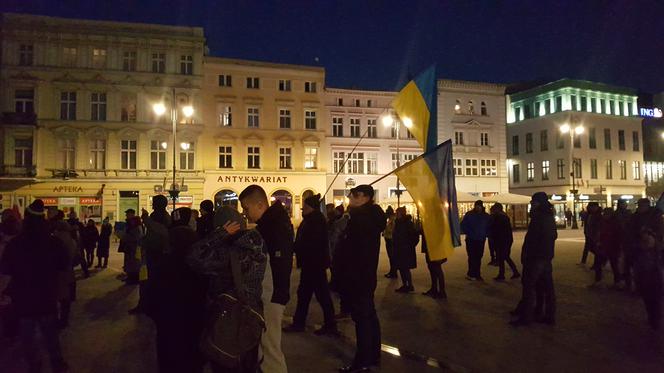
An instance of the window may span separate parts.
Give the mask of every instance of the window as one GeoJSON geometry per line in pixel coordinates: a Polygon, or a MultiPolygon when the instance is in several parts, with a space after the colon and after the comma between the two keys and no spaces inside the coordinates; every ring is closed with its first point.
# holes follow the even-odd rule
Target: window
{"type": "Polygon", "coordinates": [[[589,112],[593,112],[594,110],[594,103],[595,99],[591,97],[589,97],[588,100],[588,110],[589,112]]]}
{"type": "Polygon", "coordinates": [[[600,99],[600,103],[598,112],[601,113],[605,113],[607,112],[606,107],[606,99],[600,99]]]}
{"type": "Polygon", "coordinates": [[[343,137],[343,118],[339,117],[334,117],[332,118],[332,122],[333,136],[336,137],[343,137]]]}
{"type": "Polygon", "coordinates": [[[339,106],[343,106],[343,98],[337,98],[337,105],[339,106]]]}
{"type": "Polygon", "coordinates": [[[454,166],[454,170],[455,176],[463,176],[463,159],[454,158],[453,161],[454,166]]]}
{"type": "Polygon", "coordinates": [[[632,109],[632,104],[633,103],[629,102],[627,104],[627,111],[625,113],[626,117],[627,116],[631,115],[633,110],[632,109]]]}
{"type": "Polygon", "coordinates": [[[14,141],[14,148],[15,156],[14,167],[28,167],[32,166],[33,162],[33,139],[31,138],[22,139],[16,138],[14,141]]]}
{"type": "Polygon", "coordinates": [[[471,100],[472,101],[468,101],[467,106],[468,104],[468,113],[472,115],[473,114],[475,114],[474,105],[473,101],[471,100]]]}
{"type": "Polygon", "coordinates": [[[598,178],[597,165],[597,159],[591,159],[590,162],[590,170],[591,176],[590,174],[591,179],[596,179],[598,178]]]}
{"type": "Polygon", "coordinates": [[[487,116],[488,114],[487,115],[487,110],[486,103],[485,102],[481,102],[481,115],[483,116],[487,116]]]}
{"type": "Polygon", "coordinates": [[[565,164],[564,159],[557,159],[557,178],[560,179],[565,179],[565,164]]]}
{"type": "Polygon", "coordinates": [[[230,146],[219,146],[219,168],[232,168],[232,147],[230,146]]]}
{"type": "Polygon", "coordinates": [[[193,170],[194,168],[195,153],[194,142],[182,142],[180,145],[180,169],[189,170],[193,170]]]}
{"type": "Polygon", "coordinates": [[[232,76],[230,75],[219,75],[218,78],[218,85],[221,87],[232,87],[232,76]]]}
{"type": "Polygon", "coordinates": [[[105,169],[105,162],[106,140],[94,139],[90,141],[90,153],[89,166],[91,169],[100,170],[105,169]]]}
{"type": "Polygon", "coordinates": [[[304,87],[305,92],[310,93],[316,93],[317,91],[317,86],[316,82],[308,81],[306,81],[304,85],[305,89],[304,87]]]}
{"type": "Polygon", "coordinates": [[[372,100],[367,100],[367,107],[372,107],[372,100]]]}
{"type": "Polygon", "coordinates": [[[545,106],[544,108],[545,114],[550,114],[552,112],[551,107],[551,99],[546,99],[545,102],[545,106]]]}
{"type": "Polygon", "coordinates": [[[34,89],[17,89],[15,92],[15,113],[34,113],[34,89]]]}
{"type": "Polygon", "coordinates": [[[98,48],[93,48],[92,55],[92,67],[94,68],[101,69],[106,67],[106,61],[107,53],[106,49],[98,48]]]}
{"type": "Polygon", "coordinates": [[[136,122],[136,96],[132,94],[124,94],[121,98],[121,121],[126,122],[136,122]]]}
{"type": "Polygon", "coordinates": [[[581,135],[579,134],[574,134],[573,136],[573,140],[574,148],[581,148],[581,135]]]}
{"type": "Polygon", "coordinates": [[[121,140],[121,169],[136,169],[137,145],[137,140],[121,140]]]}
{"type": "Polygon", "coordinates": [[[369,119],[367,122],[367,137],[372,138],[377,138],[377,120],[375,119],[369,119]]]}
{"type": "Polygon", "coordinates": [[[152,53],[152,72],[155,73],[165,73],[165,53],[152,53]]]}
{"type": "Polygon", "coordinates": [[[59,140],[59,161],[58,163],[61,168],[67,170],[72,170],[76,168],[75,161],[75,140],[71,138],[68,138],[59,140]]]}
{"type": "Polygon", "coordinates": [[[465,175],[468,176],[478,176],[478,160],[476,159],[466,159],[465,162],[465,175]]]}
{"type": "Polygon", "coordinates": [[[606,150],[611,150],[611,133],[610,129],[604,129],[604,146],[606,150]]]}
{"type": "Polygon", "coordinates": [[[483,146],[489,146],[489,133],[483,132],[484,133],[480,133],[480,145],[483,146]]]}
{"type": "Polygon", "coordinates": [[[572,95],[570,96],[571,106],[572,110],[575,111],[578,109],[577,102],[577,97],[576,95],[572,95]]]}
{"type": "Polygon", "coordinates": [[[222,126],[227,127],[231,127],[233,122],[232,119],[232,109],[231,105],[227,104],[222,104],[219,109],[220,114],[219,115],[219,124],[222,126]]]}
{"type": "Polygon", "coordinates": [[[562,110],[562,96],[557,96],[555,99],[555,108],[551,111],[554,112],[561,112],[562,110]]]}
{"type": "Polygon", "coordinates": [[[106,121],[106,105],[107,107],[106,98],[106,93],[91,93],[91,120],[96,121],[106,121]]]}
{"type": "Polygon", "coordinates": [[[291,80],[279,80],[278,85],[279,92],[280,91],[291,91],[291,80]]]}
{"type": "Polygon", "coordinates": [[[480,175],[483,176],[496,176],[497,174],[497,161],[494,159],[481,159],[480,162],[480,175]]]}
{"type": "Polygon", "coordinates": [[[364,174],[364,153],[360,152],[356,152],[351,154],[348,160],[347,165],[347,173],[352,174],[364,174]]]}
{"type": "Polygon", "coordinates": [[[60,120],[76,120],[76,92],[61,92],[60,107],[60,120]]]}
{"type": "Polygon", "coordinates": [[[515,121],[520,121],[522,119],[521,116],[521,109],[520,107],[516,107],[514,110],[515,114],[515,121]]]}
{"type": "Polygon", "coordinates": [[[618,101],[617,104],[617,109],[616,114],[619,115],[623,115],[623,103],[620,101],[618,101]]]}
{"type": "Polygon", "coordinates": [[[609,106],[607,112],[607,114],[610,114],[615,113],[615,102],[614,100],[610,100],[609,102],[609,106]]]}
{"type": "Polygon", "coordinates": [[[167,144],[168,143],[156,140],[151,140],[150,163],[150,168],[154,170],[162,170],[166,169],[166,154],[167,144]]]}
{"type": "Polygon", "coordinates": [[[305,129],[314,130],[318,127],[317,126],[316,111],[312,110],[305,110],[305,129]]]}
{"type": "Polygon", "coordinates": [[[29,66],[33,65],[34,48],[33,45],[23,44],[21,44],[19,48],[19,65],[24,66],[29,66]]]}
{"type": "Polygon", "coordinates": [[[191,55],[181,55],[180,62],[180,74],[185,75],[192,75],[193,73],[193,56],[191,55]]]}
{"type": "Polygon", "coordinates": [[[530,182],[534,181],[535,170],[534,169],[534,162],[528,162],[527,165],[527,181],[530,182]]]}
{"type": "Polygon", "coordinates": [[[377,168],[377,154],[375,153],[367,153],[366,166],[366,174],[369,174],[374,175],[378,173],[377,168]]]}
{"type": "Polygon", "coordinates": [[[518,135],[516,135],[512,137],[512,155],[519,155],[519,139],[518,135]]]}
{"type": "Polygon", "coordinates": [[[361,100],[357,99],[355,101],[355,107],[360,107],[361,105],[360,101],[361,100]]]}
{"type": "Polygon", "coordinates": [[[581,111],[587,111],[587,103],[588,105],[587,97],[585,96],[580,96],[581,111]]]}
{"type": "Polygon", "coordinates": [[[317,169],[317,153],[318,149],[314,147],[305,147],[304,158],[304,168],[307,169],[317,169]]]}
{"type": "Polygon", "coordinates": [[[526,145],[525,143],[526,148],[526,150],[525,148],[526,153],[532,153],[533,151],[533,138],[532,133],[526,133],[526,145]]]}
{"type": "Polygon", "coordinates": [[[556,148],[559,149],[564,149],[565,145],[565,141],[564,136],[560,131],[557,131],[556,134],[556,148]]]}
{"type": "Polygon", "coordinates": [[[520,166],[519,164],[516,164],[512,165],[512,171],[513,183],[519,183],[520,181],[520,166]]]}
{"type": "Polygon", "coordinates": [[[574,170],[574,174],[575,178],[580,179],[583,177],[582,174],[582,160],[578,158],[574,158],[573,161],[574,170]]]}
{"type": "Polygon", "coordinates": [[[640,180],[641,178],[641,168],[640,161],[633,161],[633,176],[634,180],[640,180]]]}
{"type": "Polygon", "coordinates": [[[454,109],[455,113],[458,114],[461,112],[461,104],[460,100],[457,99],[455,104],[454,109]]]}
{"type": "Polygon", "coordinates": [[[540,133],[540,151],[548,151],[548,131],[546,130],[541,130],[540,133]]]}
{"type": "Polygon", "coordinates": [[[279,127],[282,129],[290,129],[291,127],[291,111],[288,109],[280,109],[279,112],[279,127]]]}
{"type": "Polygon", "coordinates": [[[247,162],[247,167],[252,169],[256,169],[260,168],[260,148],[258,147],[248,147],[247,154],[248,155],[247,162]]]}
{"type": "Polygon", "coordinates": [[[280,147],[279,150],[279,168],[282,169],[291,169],[292,167],[292,149],[290,148],[280,147]]]}
{"type": "Polygon", "coordinates": [[[544,111],[543,113],[541,102],[537,101],[534,104],[534,112],[535,116],[539,116],[544,115],[544,111]]]}
{"type": "Polygon", "coordinates": [[[66,66],[72,67],[76,66],[77,62],[77,48],[73,47],[64,47],[63,50],[63,65],[66,66]]]}
{"type": "Polygon", "coordinates": [[[590,128],[589,131],[589,148],[592,149],[596,149],[597,144],[596,143],[596,129],[594,128],[590,128]]]}
{"type": "Polygon", "coordinates": [[[343,152],[333,152],[333,168],[335,173],[338,173],[341,169],[342,171],[340,172],[345,173],[342,169],[345,159],[345,153],[343,152]]]}
{"type": "Polygon", "coordinates": [[[247,124],[249,128],[258,128],[259,126],[259,108],[255,107],[251,107],[247,108],[247,124]]]}
{"type": "Polygon", "coordinates": [[[398,156],[400,154],[394,153],[392,153],[392,169],[396,169],[397,168],[402,164],[398,156]]]}
{"type": "Polygon", "coordinates": [[[640,151],[640,138],[639,133],[638,131],[634,131],[632,132],[633,136],[633,151],[640,151]]]}
{"type": "Polygon", "coordinates": [[[353,137],[360,137],[360,119],[358,118],[351,118],[350,121],[350,136],[353,137]]]}
{"type": "Polygon", "coordinates": [[[607,160],[606,163],[606,179],[612,179],[612,160],[607,160]]]}
{"type": "Polygon", "coordinates": [[[623,150],[622,151],[626,150],[625,137],[625,132],[624,130],[620,130],[618,131],[619,143],[619,150],[623,150]]]}
{"type": "Polygon", "coordinates": [[[258,77],[247,77],[246,80],[246,87],[249,89],[259,89],[260,87],[260,81],[258,77]]]}
{"type": "Polygon", "coordinates": [[[123,70],[126,71],[136,71],[137,61],[137,52],[135,51],[124,51],[123,54],[123,70]]]}
{"type": "Polygon", "coordinates": [[[551,163],[547,160],[543,161],[542,162],[542,174],[541,176],[542,180],[549,180],[550,164],[551,163]]]}
{"type": "Polygon", "coordinates": [[[391,137],[393,138],[397,138],[397,136],[398,132],[397,132],[399,127],[399,123],[396,121],[394,121],[391,127],[391,137]]]}
{"type": "Polygon", "coordinates": [[[463,132],[455,132],[455,145],[464,145],[464,139],[463,132]]]}
{"type": "Polygon", "coordinates": [[[624,160],[619,160],[618,163],[620,171],[620,179],[622,180],[626,180],[627,178],[626,161],[624,160]]]}

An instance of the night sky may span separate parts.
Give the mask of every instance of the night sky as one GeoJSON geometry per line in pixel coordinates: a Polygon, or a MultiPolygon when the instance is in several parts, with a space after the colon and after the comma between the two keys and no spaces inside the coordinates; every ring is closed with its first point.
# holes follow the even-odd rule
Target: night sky
{"type": "Polygon", "coordinates": [[[398,90],[407,78],[435,62],[440,78],[512,83],[565,77],[591,80],[627,86],[654,93],[664,91],[664,1],[648,0],[588,1],[415,1],[325,1],[319,0],[297,1],[181,1],[132,1],[124,0],[108,1],[2,0],[0,11],[17,12],[78,18],[198,26],[204,27],[208,45],[212,55],[266,61],[325,66],[327,73],[327,85],[333,87],[398,90]]]}

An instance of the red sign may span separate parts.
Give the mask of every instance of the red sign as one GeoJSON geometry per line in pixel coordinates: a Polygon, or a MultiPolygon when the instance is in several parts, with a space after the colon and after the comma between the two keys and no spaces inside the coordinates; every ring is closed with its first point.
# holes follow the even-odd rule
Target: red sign
{"type": "Polygon", "coordinates": [[[45,206],[57,206],[58,204],[58,198],[41,198],[41,199],[44,203],[45,206]]]}
{"type": "Polygon", "coordinates": [[[80,205],[101,205],[101,201],[100,199],[90,198],[80,198],[80,205]]]}

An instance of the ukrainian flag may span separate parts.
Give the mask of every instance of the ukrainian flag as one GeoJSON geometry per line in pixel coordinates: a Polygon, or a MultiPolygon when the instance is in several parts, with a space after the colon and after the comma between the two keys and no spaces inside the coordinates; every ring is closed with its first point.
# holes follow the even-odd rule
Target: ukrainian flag
{"type": "Polygon", "coordinates": [[[414,79],[409,82],[399,93],[393,101],[391,106],[396,112],[401,120],[423,148],[426,153],[437,146],[437,90],[436,83],[435,66],[431,66],[414,79]]]}
{"type": "Polygon", "coordinates": [[[395,172],[412,197],[419,210],[431,260],[440,260],[448,258],[452,255],[454,247],[461,244],[452,155],[452,140],[448,140],[399,168],[395,172]]]}

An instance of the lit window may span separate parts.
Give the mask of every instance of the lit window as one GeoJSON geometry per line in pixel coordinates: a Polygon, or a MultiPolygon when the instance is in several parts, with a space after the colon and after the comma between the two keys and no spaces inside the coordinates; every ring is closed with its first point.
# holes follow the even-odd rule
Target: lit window
{"type": "Polygon", "coordinates": [[[534,177],[535,173],[534,168],[534,163],[532,162],[528,162],[527,165],[527,181],[530,182],[534,181],[534,177]]]}
{"type": "Polygon", "coordinates": [[[180,145],[180,169],[189,170],[194,170],[195,151],[193,142],[181,142],[180,145]]]}
{"type": "Polygon", "coordinates": [[[316,169],[317,167],[317,151],[318,149],[314,147],[305,147],[304,162],[304,168],[307,169],[316,169]]]}
{"type": "Polygon", "coordinates": [[[291,148],[287,148],[281,147],[283,148],[279,148],[279,168],[282,169],[291,169],[292,167],[292,152],[291,148]]]}
{"type": "Polygon", "coordinates": [[[166,150],[168,146],[166,142],[158,140],[152,140],[150,150],[150,168],[154,170],[164,170],[166,167],[166,150]]]}
{"type": "Polygon", "coordinates": [[[96,48],[93,49],[92,62],[93,68],[99,68],[97,69],[105,68],[106,66],[106,61],[107,53],[106,49],[96,48]]]}
{"type": "Polygon", "coordinates": [[[547,160],[543,161],[542,162],[542,180],[549,180],[550,162],[547,160]]]}

